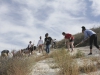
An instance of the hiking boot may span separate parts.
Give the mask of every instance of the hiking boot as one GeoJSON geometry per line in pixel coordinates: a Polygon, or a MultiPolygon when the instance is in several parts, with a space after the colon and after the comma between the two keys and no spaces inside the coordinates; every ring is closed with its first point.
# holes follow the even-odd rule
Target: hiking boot
{"type": "Polygon", "coordinates": [[[90,55],[92,55],[92,53],[87,54],[90,55]]]}

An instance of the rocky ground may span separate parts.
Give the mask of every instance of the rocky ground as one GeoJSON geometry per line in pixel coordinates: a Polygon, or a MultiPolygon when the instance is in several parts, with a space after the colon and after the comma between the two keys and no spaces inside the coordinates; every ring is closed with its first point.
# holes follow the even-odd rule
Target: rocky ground
{"type": "MultiPolygon", "coordinates": [[[[36,64],[33,68],[32,73],[32,75],[57,75],[57,74],[59,70],[60,69],[55,68],[57,69],[54,69],[50,67],[52,63],[53,64],[54,64],[53,59],[49,58],[47,59],[45,59],[38,62],[36,64]]],[[[84,54],[85,52],[85,57],[96,57],[100,56],[100,51],[94,47],[93,48],[93,54],[92,55],[88,55],[89,51],[89,46],[85,46],[87,47],[81,47],[75,48],[74,52],[70,53],[73,55],[74,54],[79,50],[83,52],[84,54]]],[[[95,71],[97,72],[92,72],[88,74],[83,73],[79,75],[100,75],[100,71],[95,71]]],[[[78,65],[79,63],[81,67],[83,64],[82,62],[83,60],[78,59],[78,65]]],[[[86,62],[89,63],[92,61],[86,59],[86,62]]],[[[37,55],[41,55],[41,53],[37,53],[37,55]]],[[[96,64],[96,62],[93,63],[96,64]]]]}

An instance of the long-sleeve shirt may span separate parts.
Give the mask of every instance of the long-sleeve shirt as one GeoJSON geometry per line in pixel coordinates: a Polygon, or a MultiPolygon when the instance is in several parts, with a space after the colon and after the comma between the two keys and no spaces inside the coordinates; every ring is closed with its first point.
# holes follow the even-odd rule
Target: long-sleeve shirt
{"type": "Polygon", "coordinates": [[[94,31],[86,29],[84,32],[84,40],[85,40],[89,37],[90,37],[94,34],[96,34],[94,31]]]}

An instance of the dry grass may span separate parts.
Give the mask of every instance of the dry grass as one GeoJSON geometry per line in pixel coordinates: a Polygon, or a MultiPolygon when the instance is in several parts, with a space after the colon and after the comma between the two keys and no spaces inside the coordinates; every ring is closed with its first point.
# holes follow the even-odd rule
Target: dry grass
{"type": "Polygon", "coordinates": [[[24,56],[17,54],[19,55],[17,55],[12,58],[1,58],[0,56],[0,75],[29,75],[32,71],[33,68],[31,67],[34,66],[36,63],[37,62],[46,58],[47,57],[41,56],[34,56],[34,55],[27,57],[29,56],[24,56]]]}
{"type": "Polygon", "coordinates": [[[35,65],[35,62],[33,58],[23,57],[13,57],[15,58],[7,59],[1,58],[0,61],[0,75],[29,75],[27,74],[31,72],[31,67],[34,63],[35,65]]]}
{"type": "Polygon", "coordinates": [[[73,64],[73,59],[70,55],[69,52],[68,52],[63,49],[59,50],[58,50],[54,52],[49,56],[53,58],[54,58],[56,63],[58,64],[54,66],[57,68],[60,68],[59,75],[78,75],[79,73],[78,72],[78,68],[76,64],[75,65],[75,61],[73,64]],[[58,65],[58,66],[57,67],[57,65],[58,65]]]}
{"type": "Polygon", "coordinates": [[[87,58],[88,60],[89,59],[89,60],[97,62],[97,64],[96,65],[92,63],[89,66],[89,62],[88,65],[85,60],[83,63],[85,65],[80,67],[76,60],[76,59],[80,59],[81,58],[82,60],[87,59],[86,58],[84,55],[82,52],[78,51],[75,56],[71,56],[69,52],[68,52],[64,49],[60,49],[56,50],[49,54],[45,54],[38,56],[35,55],[34,57],[33,55],[29,57],[24,57],[20,56],[22,57],[18,56],[10,59],[2,58],[0,58],[0,75],[30,75],[31,72],[33,68],[31,67],[35,65],[35,63],[41,60],[44,60],[49,58],[53,58],[54,60],[51,62],[54,63],[54,64],[50,66],[52,69],[58,69],[56,68],[60,69],[58,75],[79,75],[81,73],[87,73],[87,74],[91,72],[98,71],[96,70],[100,69],[100,60],[99,62],[100,58],[98,57],[99,58],[87,58]]]}
{"type": "MultiPolygon", "coordinates": [[[[88,73],[97,71],[99,68],[98,69],[99,64],[97,65],[95,65],[95,64],[91,62],[92,63],[89,63],[85,61],[82,62],[84,65],[80,67],[76,60],[74,59],[81,58],[82,60],[86,59],[85,55],[83,55],[85,54],[79,51],[77,52],[75,56],[72,56],[68,53],[70,52],[68,52],[64,49],[59,50],[55,51],[49,55],[49,57],[54,59],[54,62],[57,64],[55,64],[50,68],[59,68],[60,69],[59,74],[60,75],[79,75],[80,73],[84,73],[88,74],[88,73]]],[[[88,58],[88,59],[88,60],[92,60],[96,61],[99,59],[93,58],[94,59],[88,58]]]]}
{"type": "Polygon", "coordinates": [[[85,54],[79,50],[77,50],[77,52],[75,56],[73,57],[77,58],[81,58],[85,56],[85,54]]]}
{"type": "Polygon", "coordinates": [[[34,52],[34,54],[30,56],[26,55],[22,56],[24,55],[17,53],[19,54],[17,54],[12,58],[4,58],[0,57],[0,75],[31,75],[31,74],[33,67],[36,63],[37,62],[41,60],[43,60],[49,57],[48,56],[48,55],[45,54],[37,56],[34,52]]]}
{"type": "Polygon", "coordinates": [[[86,64],[85,63],[83,67],[79,67],[79,71],[82,73],[87,73],[87,74],[91,72],[94,72],[98,70],[97,66],[93,64],[88,65],[86,64]]]}

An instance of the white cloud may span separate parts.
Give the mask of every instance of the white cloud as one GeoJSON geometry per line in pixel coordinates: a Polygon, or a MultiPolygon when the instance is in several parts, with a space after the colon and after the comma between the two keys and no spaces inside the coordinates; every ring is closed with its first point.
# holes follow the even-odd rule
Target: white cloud
{"type": "Polygon", "coordinates": [[[9,13],[9,10],[8,5],[4,4],[0,4],[0,16],[2,16],[4,14],[9,13]]]}
{"type": "Polygon", "coordinates": [[[100,16],[100,0],[89,0],[92,1],[92,6],[90,7],[94,10],[93,11],[92,13],[96,16],[100,16]]]}
{"type": "MultiPolygon", "coordinates": [[[[89,28],[95,25],[99,25],[100,24],[98,21],[98,23],[94,21],[94,23],[89,20],[86,16],[86,2],[83,0],[9,0],[13,2],[6,2],[6,3],[2,1],[2,3],[0,6],[0,35],[2,35],[0,38],[0,47],[1,51],[3,49],[17,48],[15,49],[24,48],[25,48],[29,42],[30,40],[35,43],[36,46],[40,35],[41,37],[42,35],[43,40],[44,38],[45,33],[49,33],[49,34],[52,38],[56,38],[57,40],[61,40],[63,37],[61,33],[64,31],[67,32],[74,34],[80,32],[81,32],[81,26],[85,26],[88,28],[89,28]]],[[[91,6],[94,7],[96,7],[95,4],[91,6]]],[[[93,9],[97,11],[97,9],[93,9]]],[[[100,10],[99,9],[97,6],[98,10],[100,10]]],[[[99,15],[99,12],[98,13],[99,15]]]]}

